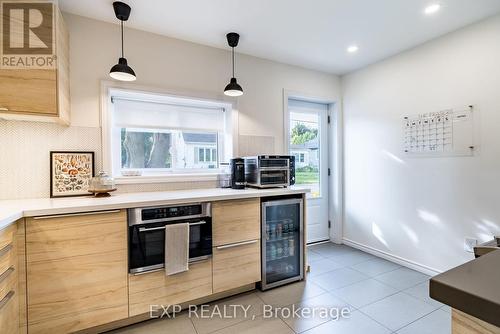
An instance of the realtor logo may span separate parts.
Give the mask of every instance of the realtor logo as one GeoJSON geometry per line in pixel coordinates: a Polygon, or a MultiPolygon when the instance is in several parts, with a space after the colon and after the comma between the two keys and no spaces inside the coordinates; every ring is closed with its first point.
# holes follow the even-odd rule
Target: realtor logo
{"type": "Polygon", "coordinates": [[[2,47],[0,67],[16,69],[23,68],[27,69],[54,68],[55,63],[54,46],[54,6],[52,2],[25,2],[1,1],[2,33],[1,35],[2,39],[1,45],[2,47]]]}

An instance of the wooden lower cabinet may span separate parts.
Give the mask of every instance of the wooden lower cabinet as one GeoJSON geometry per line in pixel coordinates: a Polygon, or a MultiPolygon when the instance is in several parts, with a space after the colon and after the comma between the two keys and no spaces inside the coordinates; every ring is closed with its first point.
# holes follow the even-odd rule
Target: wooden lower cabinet
{"type": "Polygon", "coordinates": [[[500,334],[500,327],[498,327],[467,314],[455,309],[452,309],[452,333],[455,334],[500,334]]]}
{"type": "Polygon", "coordinates": [[[0,231],[0,332],[3,334],[14,334],[19,332],[19,302],[18,279],[17,246],[17,224],[13,224],[1,230],[0,231]]]}
{"type": "Polygon", "coordinates": [[[213,292],[216,293],[240,287],[244,285],[257,282],[261,280],[261,256],[260,239],[228,245],[218,246],[213,248],[213,292]]]}
{"type": "Polygon", "coordinates": [[[27,301],[26,290],[27,292],[26,283],[26,259],[25,236],[25,219],[22,219],[17,222],[17,234],[16,238],[17,248],[17,260],[18,268],[17,266],[18,286],[18,294],[17,292],[19,307],[19,334],[27,334],[27,301]]]}
{"type": "Polygon", "coordinates": [[[17,297],[14,291],[12,291],[1,300],[0,301],[0,328],[2,334],[15,334],[19,332],[19,321],[18,323],[19,309],[17,299],[17,297]]]}
{"type": "Polygon", "coordinates": [[[129,308],[130,316],[133,316],[149,312],[151,307],[154,309],[160,305],[172,305],[179,304],[204,297],[212,294],[212,259],[207,260],[195,263],[189,265],[189,270],[185,272],[173,275],[167,276],[163,270],[151,273],[129,276],[129,308]]]}
{"type": "Polygon", "coordinates": [[[26,223],[27,298],[28,333],[68,333],[128,318],[127,263],[127,222],[125,209],[113,211],[82,213],[73,215],[27,218],[26,223]]]}
{"type": "Polygon", "coordinates": [[[213,203],[213,235],[215,239],[212,258],[190,264],[188,272],[167,276],[164,271],[134,275],[128,274],[127,210],[115,210],[25,218],[17,231],[12,229],[0,231],[0,248],[7,247],[16,234],[21,241],[16,249],[20,256],[0,258],[0,269],[10,268],[10,263],[17,263],[21,266],[16,272],[15,287],[3,287],[0,283],[0,300],[5,291],[16,290],[16,299],[10,294],[3,306],[0,301],[0,321],[1,333],[47,333],[51,334],[68,333],[85,330],[95,331],[105,325],[112,323],[133,322],[134,317],[146,314],[153,308],[159,309],[163,306],[181,304],[227,293],[249,286],[261,280],[260,214],[260,199],[229,201],[213,203]],[[8,323],[12,330],[1,322],[13,318],[14,313],[17,318],[15,324],[8,323]]]}
{"type": "Polygon", "coordinates": [[[251,240],[260,239],[260,198],[255,199],[233,200],[213,202],[212,207],[213,235],[213,245],[217,246],[251,240]]]}

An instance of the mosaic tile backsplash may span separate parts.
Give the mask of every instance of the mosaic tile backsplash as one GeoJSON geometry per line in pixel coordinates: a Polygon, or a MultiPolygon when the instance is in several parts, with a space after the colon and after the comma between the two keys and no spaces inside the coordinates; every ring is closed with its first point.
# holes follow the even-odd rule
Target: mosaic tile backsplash
{"type": "MultiPolygon", "coordinates": [[[[68,127],[50,123],[14,121],[0,120],[0,199],[16,199],[49,197],[50,187],[50,171],[49,152],[58,150],[95,151],[96,173],[102,168],[101,145],[101,129],[96,127],[68,127]]],[[[141,184],[119,185],[119,192],[159,191],[183,189],[205,188],[216,187],[216,182],[201,182],[164,183],[152,184],[141,184]]]]}

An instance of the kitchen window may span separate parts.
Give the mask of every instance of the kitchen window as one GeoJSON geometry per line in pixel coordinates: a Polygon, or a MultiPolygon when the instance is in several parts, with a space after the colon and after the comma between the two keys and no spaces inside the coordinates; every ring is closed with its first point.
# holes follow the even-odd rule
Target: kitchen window
{"type": "Polygon", "coordinates": [[[166,180],[175,176],[175,180],[190,179],[185,176],[216,176],[220,170],[220,163],[229,160],[233,153],[232,142],[232,111],[231,104],[223,102],[118,90],[110,90],[111,102],[108,106],[106,122],[109,151],[105,156],[104,166],[108,165],[117,181],[139,179],[166,180]]]}

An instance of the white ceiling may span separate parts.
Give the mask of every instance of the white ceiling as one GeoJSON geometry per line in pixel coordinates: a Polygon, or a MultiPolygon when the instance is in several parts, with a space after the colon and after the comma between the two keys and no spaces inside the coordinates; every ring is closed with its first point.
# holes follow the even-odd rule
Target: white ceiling
{"type": "MultiPolygon", "coordinates": [[[[123,0],[132,7],[131,17],[126,26],[220,48],[227,48],[225,34],[231,30],[242,34],[237,52],[336,74],[343,74],[373,63],[434,38],[500,12],[500,0],[286,0],[123,0]],[[432,2],[439,2],[442,6],[440,11],[431,16],[423,15],[423,9],[432,2]],[[347,54],[346,47],[356,43],[360,50],[355,54],[347,54]]],[[[106,21],[117,23],[112,6],[112,0],[59,0],[63,11],[106,21]]]]}

